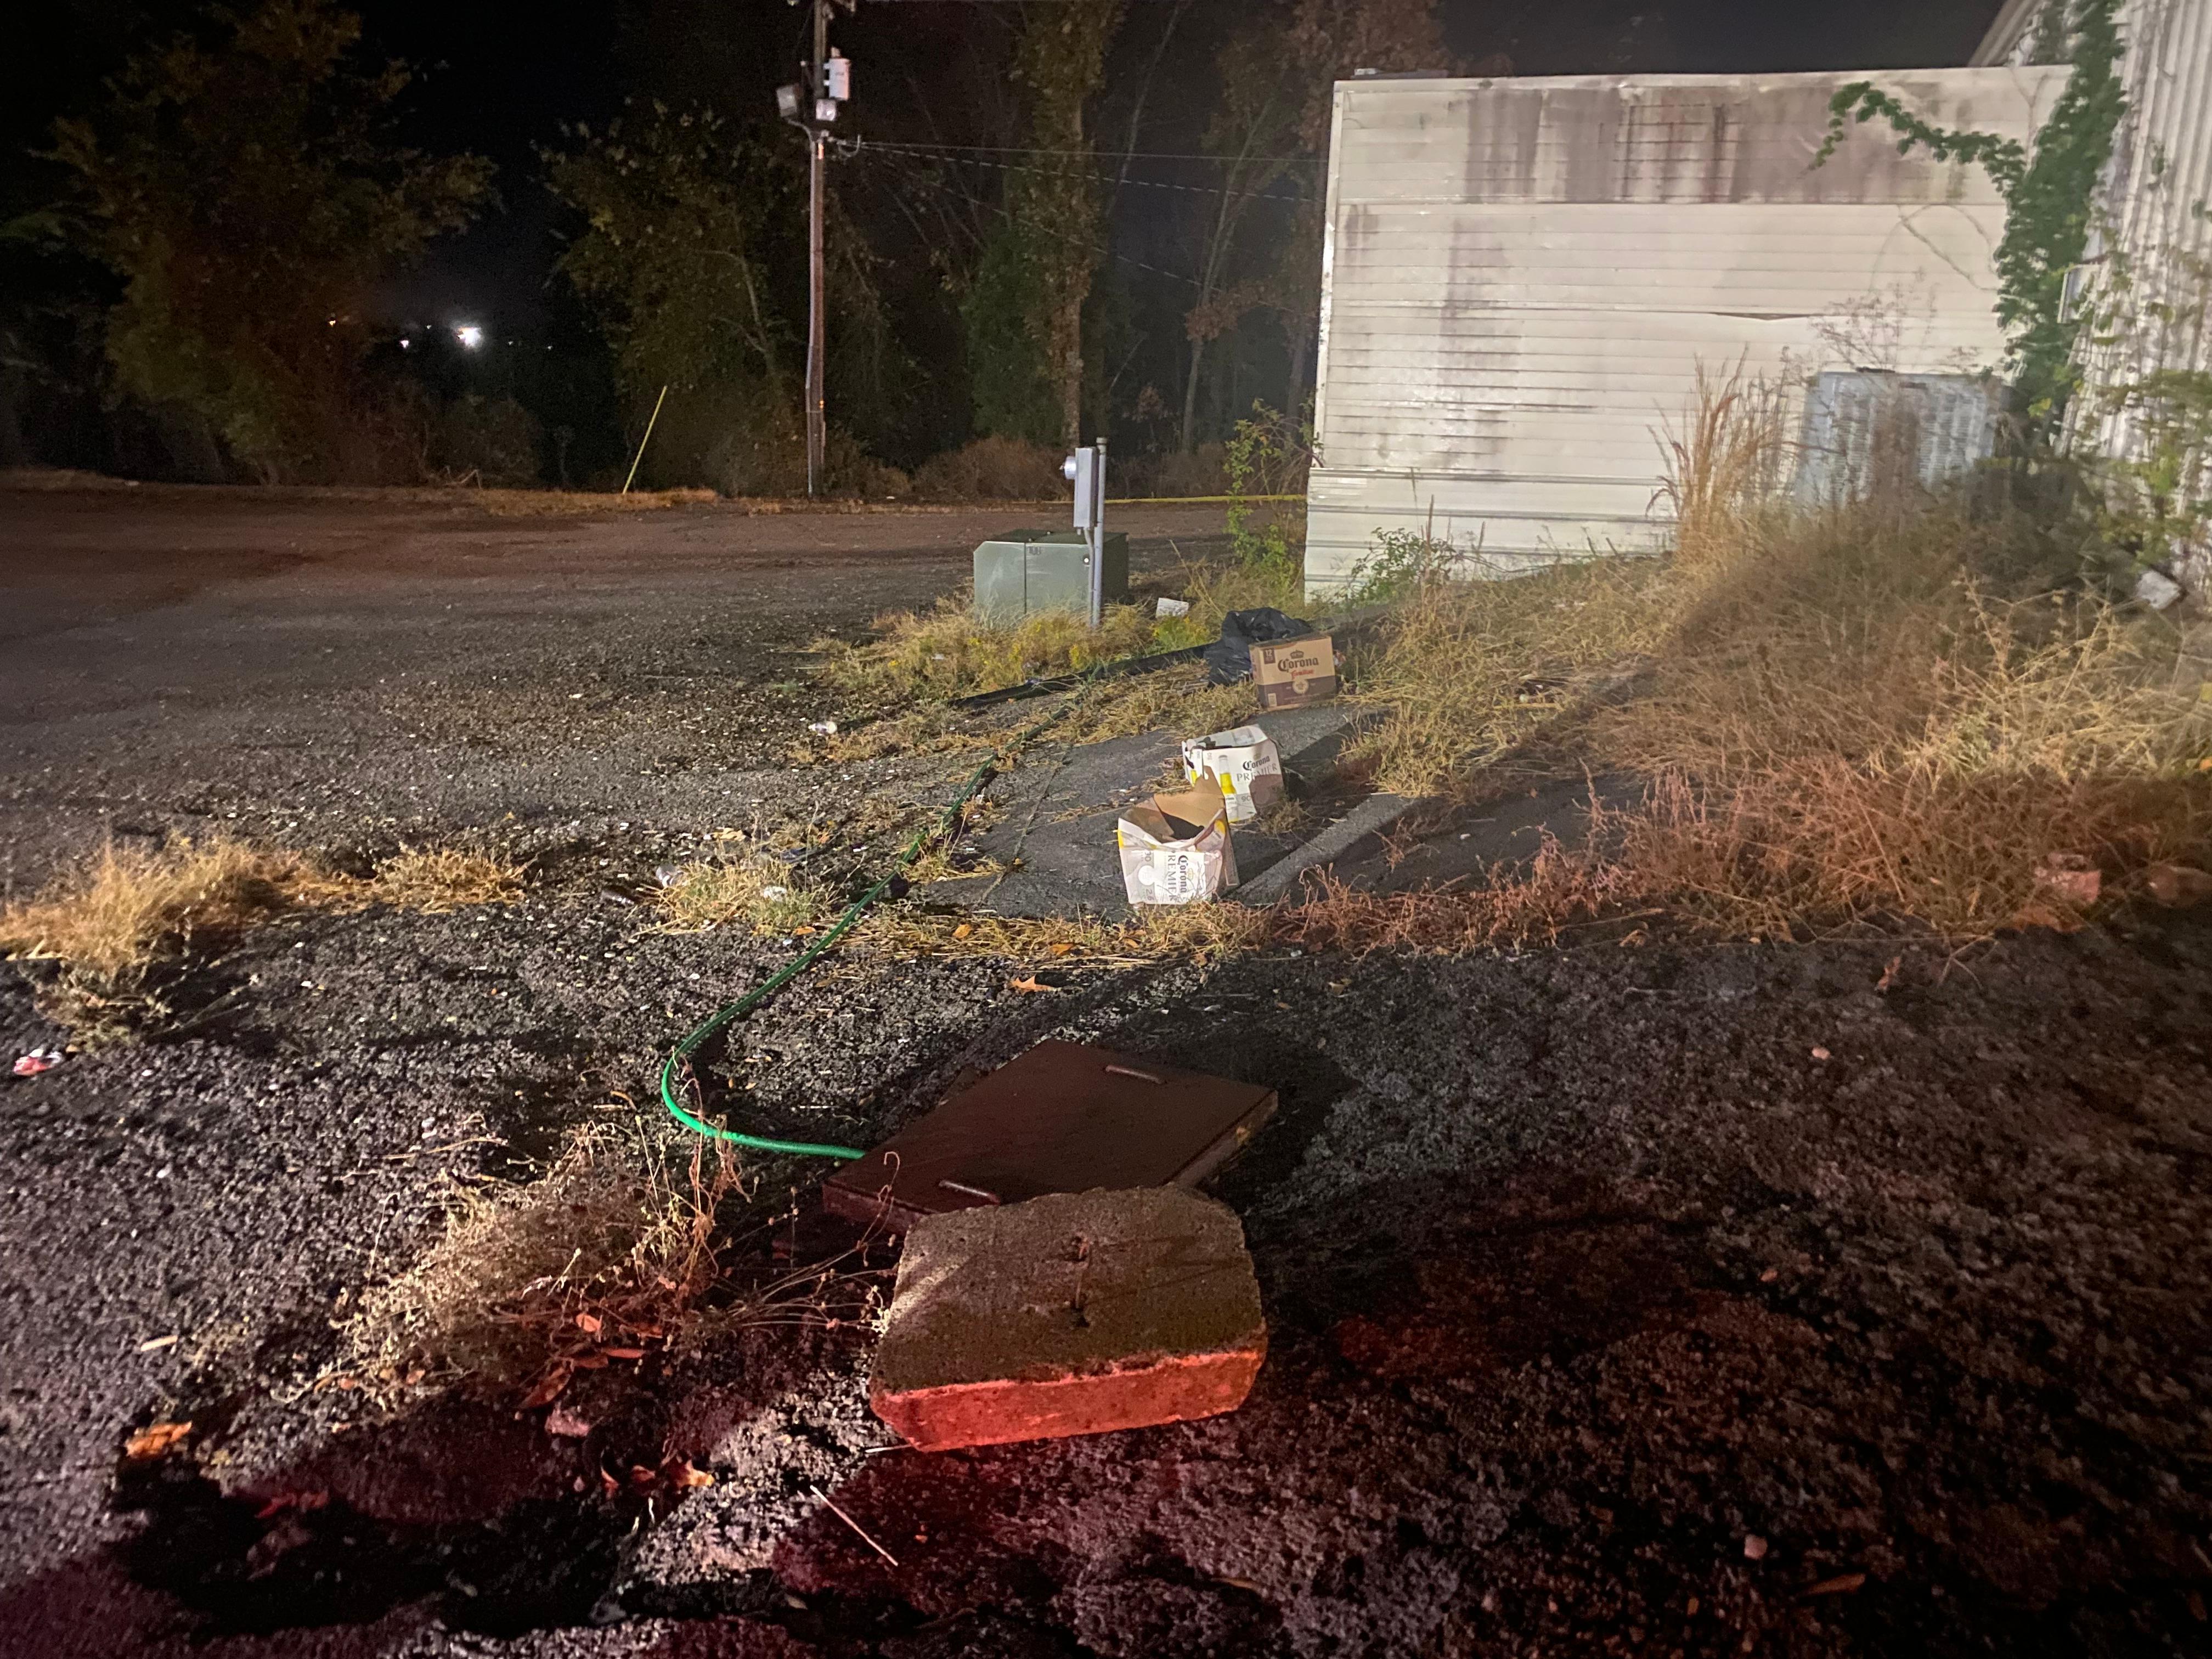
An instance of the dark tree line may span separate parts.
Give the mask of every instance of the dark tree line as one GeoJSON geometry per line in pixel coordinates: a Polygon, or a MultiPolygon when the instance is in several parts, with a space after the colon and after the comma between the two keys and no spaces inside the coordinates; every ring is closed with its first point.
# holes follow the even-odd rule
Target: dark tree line
{"type": "MultiPolygon", "coordinates": [[[[12,191],[0,258],[0,440],[21,458],[274,480],[397,480],[455,473],[503,481],[606,469],[666,387],[648,468],[653,480],[775,493],[799,474],[805,297],[804,143],[775,119],[771,92],[798,57],[792,9],[764,0],[637,0],[618,33],[623,106],[543,133],[533,167],[507,170],[410,136],[410,71],[364,48],[360,20],[329,0],[258,0],[143,19],[119,66],[40,136],[12,191]],[[459,372],[452,340],[424,335],[398,350],[392,281],[442,237],[538,191],[558,204],[542,276],[592,332],[594,396],[527,359],[500,375],[459,372]],[[135,455],[86,455],[85,420],[145,433],[135,455]]],[[[856,63],[857,85],[833,167],[830,228],[833,473],[849,489],[899,489],[899,474],[978,439],[998,440],[999,465],[1034,469],[1042,450],[1098,434],[1164,468],[1221,436],[1257,400],[1295,410],[1311,377],[1330,83],[1358,68],[1450,68],[1431,0],[1273,0],[1229,9],[1177,0],[868,6],[839,12],[834,36],[856,63]]],[[[940,465],[947,487],[992,487],[940,465]]]]}

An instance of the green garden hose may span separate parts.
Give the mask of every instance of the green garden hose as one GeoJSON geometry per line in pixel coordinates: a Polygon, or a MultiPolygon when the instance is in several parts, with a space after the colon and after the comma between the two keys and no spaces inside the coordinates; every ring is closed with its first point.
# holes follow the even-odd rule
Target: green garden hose
{"type": "Polygon", "coordinates": [[[679,1075],[699,1049],[720,1031],[755,1010],[833,948],[915,863],[931,842],[951,831],[962,813],[1006,759],[1076,708],[1080,700],[1073,699],[996,750],[974,770],[938,821],[917,833],[902,851],[893,868],[854,901],[817,942],[753,990],[721,1007],[687,1033],[671,1052],[660,1073],[660,1095],[665,1109],[677,1121],[702,1135],[763,1152],[851,1160],[866,1156],[863,1150],[830,1144],[794,1141],[748,1134],[709,1124],[686,1109],[678,1097],[679,1075]]]}

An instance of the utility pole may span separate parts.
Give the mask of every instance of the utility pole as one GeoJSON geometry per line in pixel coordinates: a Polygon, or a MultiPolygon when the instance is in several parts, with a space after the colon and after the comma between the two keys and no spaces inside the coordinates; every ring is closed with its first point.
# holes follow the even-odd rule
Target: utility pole
{"type": "Polygon", "coordinates": [[[812,52],[803,69],[803,82],[778,88],[778,108],[787,121],[800,129],[809,145],[809,312],[805,398],[808,493],[811,497],[822,494],[826,456],[826,343],[825,176],[829,130],[850,93],[850,61],[830,49],[827,39],[830,0],[808,0],[813,13],[812,52]]]}

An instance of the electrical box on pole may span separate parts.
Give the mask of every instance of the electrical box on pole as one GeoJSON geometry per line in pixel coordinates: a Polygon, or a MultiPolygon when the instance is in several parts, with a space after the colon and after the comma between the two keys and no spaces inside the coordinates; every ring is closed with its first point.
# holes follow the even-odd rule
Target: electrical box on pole
{"type": "Polygon", "coordinates": [[[985,622],[1010,626],[1026,616],[1049,611],[1083,611],[1093,629],[1101,625],[1104,605],[1128,598],[1128,551],[1126,534],[1105,532],[1105,445],[1102,442],[1077,450],[1063,462],[1063,474],[1073,485],[1073,529],[1053,532],[1029,530],[1009,532],[979,544],[975,552],[974,612],[985,622]]]}
{"type": "Polygon", "coordinates": [[[1094,630],[1102,624],[1105,591],[1103,518],[1106,447],[1103,439],[1093,445],[1079,448],[1063,463],[1063,474],[1073,484],[1073,527],[1083,533],[1089,550],[1089,623],[1094,630]]]}

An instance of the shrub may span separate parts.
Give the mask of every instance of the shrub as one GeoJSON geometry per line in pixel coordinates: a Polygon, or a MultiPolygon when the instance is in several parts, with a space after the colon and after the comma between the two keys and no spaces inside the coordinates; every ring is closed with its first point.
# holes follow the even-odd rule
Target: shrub
{"type": "Polygon", "coordinates": [[[538,420],[512,398],[489,398],[469,393],[449,403],[438,415],[433,436],[432,461],[435,469],[491,486],[516,487],[539,482],[542,429],[538,420]]]}
{"type": "Polygon", "coordinates": [[[956,501],[978,500],[1049,501],[1066,498],[1070,491],[1061,472],[1063,456],[1055,447],[1029,441],[994,435],[975,440],[960,448],[929,459],[914,473],[914,493],[926,501],[956,501]]]}
{"type": "Polygon", "coordinates": [[[1228,478],[1224,465],[1225,446],[1217,441],[1200,446],[1193,452],[1118,458],[1109,485],[1119,484],[1116,493],[1166,498],[1219,496],[1228,492],[1228,478]]]}

